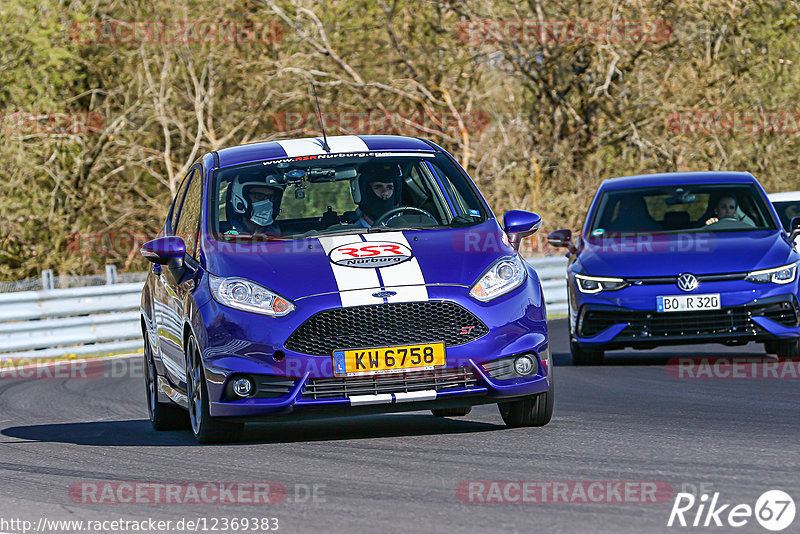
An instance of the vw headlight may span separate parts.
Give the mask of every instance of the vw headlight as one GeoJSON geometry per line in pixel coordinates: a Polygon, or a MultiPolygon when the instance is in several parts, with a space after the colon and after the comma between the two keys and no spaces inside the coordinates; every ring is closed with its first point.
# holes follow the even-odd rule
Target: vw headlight
{"type": "Polygon", "coordinates": [[[290,313],[295,309],[295,305],[286,299],[256,283],[243,278],[225,278],[209,275],[209,284],[213,297],[221,304],[237,309],[275,317],[281,317],[290,313]]]}
{"type": "Polygon", "coordinates": [[[523,263],[519,256],[501,258],[493,264],[472,287],[470,291],[470,295],[479,301],[486,302],[509,292],[518,287],[524,282],[526,275],[526,271],[523,263]]]}
{"type": "Polygon", "coordinates": [[[797,267],[797,262],[794,263],[775,268],[756,271],[748,273],[746,280],[757,283],[767,283],[786,284],[795,280],[797,267]]]}
{"type": "Polygon", "coordinates": [[[600,277],[577,274],[575,276],[578,289],[583,293],[590,294],[598,293],[602,291],[613,291],[621,289],[629,285],[623,278],[600,277]]]}

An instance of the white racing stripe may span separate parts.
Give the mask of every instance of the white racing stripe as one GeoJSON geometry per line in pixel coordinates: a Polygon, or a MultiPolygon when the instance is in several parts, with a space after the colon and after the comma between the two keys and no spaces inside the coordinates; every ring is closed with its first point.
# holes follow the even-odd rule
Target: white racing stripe
{"type": "MultiPolygon", "coordinates": [[[[387,297],[387,302],[404,302],[427,301],[429,297],[427,290],[423,273],[416,257],[412,257],[410,260],[391,266],[379,269],[385,289],[398,293],[393,296],[387,297]]],[[[361,235],[368,241],[387,241],[399,243],[404,245],[413,251],[412,247],[402,232],[383,233],[361,235]]]]}
{"type": "MultiPolygon", "coordinates": [[[[335,264],[329,262],[337,284],[343,307],[347,307],[379,303],[383,301],[371,295],[381,288],[376,269],[368,269],[347,267],[335,264]]],[[[326,254],[330,254],[331,250],[339,246],[355,243],[362,243],[361,239],[357,234],[347,236],[331,236],[318,238],[326,254]]]]}
{"type": "MultiPolygon", "coordinates": [[[[326,152],[322,149],[323,141],[321,137],[317,138],[300,139],[276,141],[284,150],[288,157],[325,154],[326,152]]],[[[331,149],[331,153],[354,152],[368,152],[370,148],[357,136],[350,136],[333,136],[327,138],[328,144],[331,149]]]]}

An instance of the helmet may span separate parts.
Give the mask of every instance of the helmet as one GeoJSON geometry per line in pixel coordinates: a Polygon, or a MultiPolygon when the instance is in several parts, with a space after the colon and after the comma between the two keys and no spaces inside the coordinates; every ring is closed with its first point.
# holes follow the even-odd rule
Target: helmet
{"type": "Polygon", "coordinates": [[[266,179],[258,180],[249,179],[241,182],[238,175],[232,183],[231,205],[234,212],[241,214],[245,214],[252,208],[246,194],[249,189],[255,187],[268,187],[274,191],[275,195],[273,202],[273,219],[279,214],[283,191],[285,187],[280,181],[278,175],[268,175],[266,179]]]}
{"type": "Polygon", "coordinates": [[[381,161],[374,161],[363,164],[359,169],[359,180],[351,182],[351,191],[354,201],[362,211],[371,217],[376,218],[400,205],[401,198],[402,178],[401,170],[399,164],[381,161]],[[394,184],[394,192],[390,198],[385,200],[378,198],[372,191],[369,184],[375,181],[394,184]]]}

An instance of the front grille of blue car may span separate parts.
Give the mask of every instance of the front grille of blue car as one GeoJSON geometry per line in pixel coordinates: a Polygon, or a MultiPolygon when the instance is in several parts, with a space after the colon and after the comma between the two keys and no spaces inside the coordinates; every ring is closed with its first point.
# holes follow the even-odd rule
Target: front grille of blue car
{"type": "Polygon", "coordinates": [[[359,377],[337,378],[323,378],[309,379],[303,389],[304,398],[317,399],[346,398],[353,396],[411,392],[429,390],[441,391],[456,388],[468,389],[477,386],[477,381],[471,368],[465,367],[457,368],[444,368],[432,370],[414,371],[359,377]]]}
{"type": "Polygon", "coordinates": [[[654,339],[679,336],[705,336],[722,335],[747,337],[759,334],[759,328],[752,320],[752,316],[764,316],[784,326],[791,327],[798,327],[798,314],[792,302],[784,300],[776,302],[755,304],[703,311],[658,313],[653,311],[641,311],[621,309],[587,309],[582,315],[579,322],[579,336],[584,337],[592,337],[612,326],[621,323],[630,323],[615,340],[626,339],[654,339]]]}
{"type": "Polygon", "coordinates": [[[445,301],[428,301],[424,302],[392,303],[331,309],[319,312],[307,319],[288,339],[284,346],[289,350],[309,355],[331,356],[334,350],[442,342],[448,347],[462,345],[488,334],[487,326],[471,312],[456,303],[445,301]]]}

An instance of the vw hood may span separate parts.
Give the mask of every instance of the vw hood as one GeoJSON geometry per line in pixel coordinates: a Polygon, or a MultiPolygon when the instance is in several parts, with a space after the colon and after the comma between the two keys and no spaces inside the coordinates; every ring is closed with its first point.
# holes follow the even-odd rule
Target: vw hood
{"type": "Polygon", "coordinates": [[[585,274],[600,276],[620,277],[633,276],[670,276],[684,272],[703,274],[743,272],[780,266],[798,259],[798,255],[793,250],[785,236],[780,231],[759,231],[755,232],[729,232],[635,236],[619,238],[599,239],[592,238],[586,239],[578,258],[585,274]]]}

